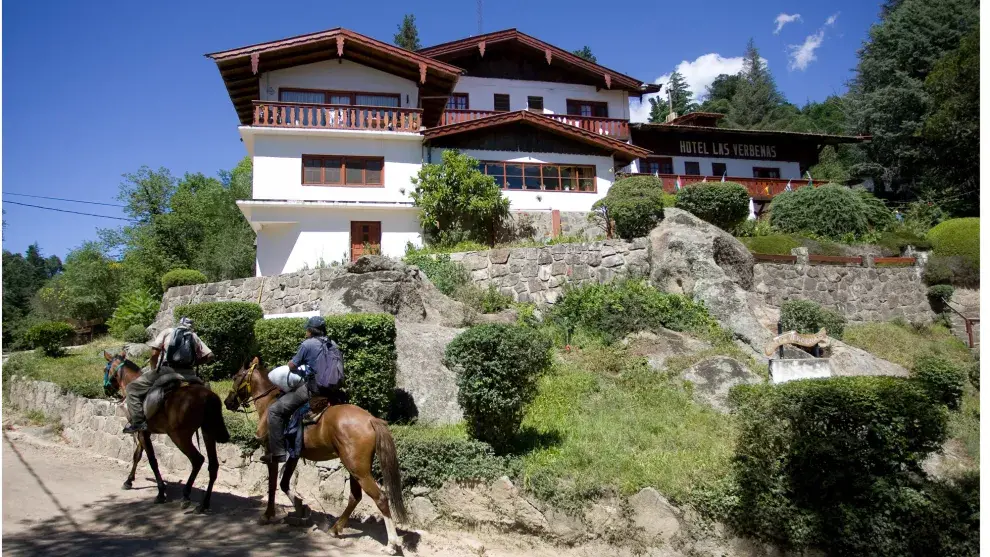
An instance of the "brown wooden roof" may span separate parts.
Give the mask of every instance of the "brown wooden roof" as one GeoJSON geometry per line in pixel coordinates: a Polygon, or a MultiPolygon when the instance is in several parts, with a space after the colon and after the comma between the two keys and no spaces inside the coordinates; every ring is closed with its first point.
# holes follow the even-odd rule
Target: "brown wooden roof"
{"type": "Polygon", "coordinates": [[[825,145],[832,145],[846,143],[857,143],[871,140],[872,136],[868,135],[850,136],[788,131],[756,130],[733,128],[705,127],[694,125],[638,123],[630,123],[630,131],[635,142],[637,136],[664,134],[695,133],[718,135],[759,137],[783,139],[806,140],[825,145]]]}
{"type": "Polygon", "coordinates": [[[426,140],[441,138],[488,128],[513,124],[526,124],[599,148],[612,154],[612,156],[621,161],[629,161],[637,158],[649,156],[652,152],[645,148],[637,146],[569,124],[526,110],[511,111],[457,123],[427,129],[421,132],[426,140]]]}
{"type": "Polygon", "coordinates": [[[242,124],[249,125],[252,120],[252,101],[260,99],[259,75],[264,72],[333,59],[346,59],[411,80],[419,84],[421,97],[431,97],[423,100],[424,120],[428,125],[439,120],[446,102],[445,98],[452,90],[463,70],[447,63],[379,41],[343,28],[329,30],[207,54],[217,65],[242,124]]]}
{"type": "Polygon", "coordinates": [[[568,70],[592,78],[595,84],[601,87],[626,90],[635,95],[660,91],[660,85],[649,84],[601,65],[586,60],[569,52],[512,28],[440,44],[419,50],[418,53],[439,60],[451,61],[466,54],[478,52],[484,57],[484,51],[488,46],[502,43],[513,42],[538,52],[547,59],[547,64],[562,65],[568,70]]]}
{"type": "Polygon", "coordinates": [[[724,114],[712,112],[693,112],[678,117],[663,124],[668,125],[680,125],[702,127],[715,127],[718,121],[724,118],[724,114]]]}

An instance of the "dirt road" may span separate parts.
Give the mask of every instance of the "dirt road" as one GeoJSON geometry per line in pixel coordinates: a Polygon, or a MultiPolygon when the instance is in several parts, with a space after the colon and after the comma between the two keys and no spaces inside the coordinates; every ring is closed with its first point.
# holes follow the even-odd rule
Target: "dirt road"
{"type": "MultiPolygon", "coordinates": [[[[3,555],[41,555],[61,557],[104,556],[254,555],[333,556],[352,557],[379,556],[386,535],[381,521],[353,521],[340,540],[318,530],[278,525],[256,525],[263,504],[260,497],[243,495],[219,484],[213,495],[213,513],[201,516],[180,508],[182,474],[164,470],[170,501],[163,505],[151,504],[155,493],[154,482],[145,460],[140,464],[133,491],[121,491],[120,486],[129,469],[125,463],[73,448],[31,426],[5,426],[3,433],[2,483],[3,555]]],[[[512,557],[527,555],[549,557],[602,555],[601,548],[558,548],[530,538],[489,533],[448,531],[424,532],[400,529],[406,555],[512,557]]],[[[205,466],[197,486],[205,485],[205,466]]],[[[193,501],[198,501],[202,493],[194,488],[193,501]]],[[[327,518],[317,512],[318,522],[327,518]]]]}

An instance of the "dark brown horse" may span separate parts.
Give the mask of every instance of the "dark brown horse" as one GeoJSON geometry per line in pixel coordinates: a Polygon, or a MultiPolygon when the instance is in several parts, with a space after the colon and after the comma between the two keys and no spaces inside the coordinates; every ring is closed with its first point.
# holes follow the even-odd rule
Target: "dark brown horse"
{"type": "MultiPolygon", "coordinates": [[[[178,388],[166,397],[161,408],[148,422],[148,430],[135,434],[136,446],[131,471],[123,485],[123,489],[131,489],[142,451],[147,453],[150,466],[154,474],[158,490],[155,503],[166,502],[165,484],[161,476],[151,439],[151,433],[166,434],[191,462],[192,468],[190,475],[183,487],[182,509],[192,504],[190,497],[193,483],[205,459],[193,444],[193,434],[202,428],[202,437],[208,456],[209,482],[202,501],[195,511],[199,513],[209,510],[212,491],[219,467],[215,443],[229,441],[229,434],[224,423],[220,398],[205,385],[193,384],[178,388]]],[[[141,375],[140,367],[126,358],[126,350],[118,354],[103,353],[107,362],[105,382],[108,394],[114,394],[122,388],[126,394],[127,385],[141,375]]]]}
{"type": "MultiPolygon", "coordinates": [[[[405,521],[405,512],[398,464],[394,442],[386,422],[377,418],[358,406],[343,404],[329,407],[316,424],[307,426],[304,431],[302,458],[313,461],[324,461],[338,458],[350,474],[350,494],[347,506],[330,530],[333,535],[340,535],[354,509],[362,497],[362,491],[372,498],[384,517],[388,539],[385,551],[394,554],[400,550],[401,543],[396,532],[393,517],[400,522],[405,521]],[[371,474],[374,455],[378,457],[386,490],[382,491],[371,474]]],[[[281,391],[272,383],[258,358],[254,359],[233,377],[232,389],[224,403],[231,411],[254,404],[259,418],[259,424],[256,436],[268,447],[267,410],[281,391]]],[[[290,481],[299,459],[287,460],[279,486],[294,504],[296,514],[303,515],[306,511],[301,498],[291,490],[290,481]]],[[[268,522],[276,516],[274,503],[278,464],[272,462],[269,466],[268,504],[262,520],[268,522]]]]}

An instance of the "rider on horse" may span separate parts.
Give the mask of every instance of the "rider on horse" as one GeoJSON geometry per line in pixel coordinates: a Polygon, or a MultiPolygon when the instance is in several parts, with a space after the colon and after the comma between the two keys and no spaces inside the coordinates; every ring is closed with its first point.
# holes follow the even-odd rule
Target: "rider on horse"
{"type": "Polygon", "coordinates": [[[298,381],[286,380],[287,389],[268,409],[268,421],[269,451],[262,459],[265,463],[284,462],[288,459],[284,441],[286,425],[293,413],[309,401],[312,393],[336,399],[340,392],[340,381],[342,377],[342,363],[337,345],[327,338],[326,323],[323,317],[313,315],[306,323],[305,339],[301,344],[296,354],[286,365],[290,377],[304,375],[298,381]],[[332,371],[336,362],[340,362],[338,371],[332,371]]]}
{"type": "Polygon", "coordinates": [[[126,386],[126,401],[131,422],[124,428],[123,433],[133,433],[147,430],[147,424],[142,401],[156,381],[162,376],[171,373],[177,373],[185,377],[195,379],[194,366],[212,361],[214,355],[211,350],[193,331],[193,321],[187,317],[182,317],[176,327],[163,330],[154,340],[148,343],[152,350],[149,370],[144,372],[141,376],[126,386]]]}

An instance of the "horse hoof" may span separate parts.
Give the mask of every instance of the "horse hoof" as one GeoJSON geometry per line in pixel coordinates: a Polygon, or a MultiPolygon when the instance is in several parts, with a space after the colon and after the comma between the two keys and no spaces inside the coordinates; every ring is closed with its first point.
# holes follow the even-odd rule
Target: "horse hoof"
{"type": "Polygon", "coordinates": [[[201,504],[194,509],[194,513],[197,514],[210,514],[212,511],[207,507],[203,507],[201,504]]]}
{"type": "Polygon", "coordinates": [[[270,517],[264,514],[263,514],[258,518],[257,523],[260,525],[267,525],[272,523],[274,519],[274,517],[270,517]]]}
{"type": "Polygon", "coordinates": [[[188,499],[184,499],[180,505],[181,509],[187,509],[192,503],[192,501],[188,499]]]}
{"type": "Polygon", "coordinates": [[[126,480],[122,485],[121,489],[124,490],[128,490],[132,489],[132,485],[133,485],[131,480],[126,480]]]}
{"type": "Polygon", "coordinates": [[[382,548],[382,552],[387,555],[400,555],[402,552],[400,546],[396,545],[389,544],[382,548]]]}
{"type": "Polygon", "coordinates": [[[162,504],[166,503],[166,499],[165,495],[158,495],[153,503],[158,504],[162,504]]]}

